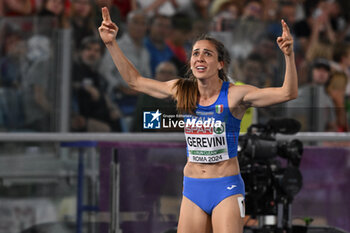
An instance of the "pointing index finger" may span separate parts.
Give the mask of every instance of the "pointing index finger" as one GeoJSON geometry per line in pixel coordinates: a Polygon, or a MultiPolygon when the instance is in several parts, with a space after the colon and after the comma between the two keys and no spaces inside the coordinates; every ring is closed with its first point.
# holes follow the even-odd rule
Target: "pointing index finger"
{"type": "Polygon", "coordinates": [[[107,7],[103,7],[102,10],[102,16],[104,21],[111,21],[111,20],[108,8],[107,7]]]}
{"type": "Polygon", "coordinates": [[[286,34],[290,34],[290,31],[288,26],[286,22],[282,19],[281,21],[283,32],[288,33],[286,34]]]}

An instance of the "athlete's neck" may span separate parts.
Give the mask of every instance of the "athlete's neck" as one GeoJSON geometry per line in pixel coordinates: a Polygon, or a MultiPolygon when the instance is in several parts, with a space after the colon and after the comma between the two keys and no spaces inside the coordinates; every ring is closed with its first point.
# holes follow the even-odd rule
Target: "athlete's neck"
{"type": "Polygon", "coordinates": [[[223,81],[221,79],[217,78],[217,79],[212,78],[210,79],[198,80],[198,84],[199,96],[200,100],[207,100],[215,96],[220,92],[222,85],[223,81]]]}

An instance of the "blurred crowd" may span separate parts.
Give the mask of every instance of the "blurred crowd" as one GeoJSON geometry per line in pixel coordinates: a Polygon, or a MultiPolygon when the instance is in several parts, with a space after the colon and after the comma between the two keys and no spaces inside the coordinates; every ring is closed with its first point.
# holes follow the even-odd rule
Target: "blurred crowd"
{"type": "Polygon", "coordinates": [[[111,57],[98,36],[98,28],[102,22],[101,7],[105,6],[109,8],[112,20],[119,26],[117,40],[122,50],[143,76],[163,81],[179,77],[186,77],[186,65],[191,52],[192,40],[203,34],[208,34],[222,41],[231,55],[232,61],[226,68],[232,82],[249,84],[259,87],[280,86],[284,78],[284,60],[275,40],[282,33],[280,20],[284,19],[289,26],[294,38],[294,46],[299,82],[299,98],[280,106],[253,111],[254,116],[259,122],[277,116],[294,117],[302,123],[303,131],[321,131],[344,132],[349,131],[350,117],[350,2],[346,0],[0,0],[0,126],[2,131],[30,131],[41,132],[58,130],[57,119],[59,115],[60,75],[65,72],[56,67],[64,46],[70,50],[70,72],[71,90],[65,90],[70,97],[70,107],[69,114],[70,130],[74,132],[133,132],[142,130],[142,113],[147,109],[162,108],[163,113],[175,113],[175,105],[173,100],[159,100],[142,95],[129,88],[123,80],[114,65],[111,57]],[[58,43],[57,35],[52,32],[70,32],[71,40],[63,44],[58,43]]]}

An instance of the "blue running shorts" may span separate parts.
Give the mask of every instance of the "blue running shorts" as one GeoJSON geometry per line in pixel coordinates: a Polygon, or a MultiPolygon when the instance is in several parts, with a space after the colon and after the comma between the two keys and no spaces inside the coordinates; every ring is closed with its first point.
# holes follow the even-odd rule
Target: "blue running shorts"
{"type": "Polygon", "coordinates": [[[208,214],[211,215],[213,210],[221,201],[230,196],[238,194],[245,196],[245,189],[244,182],[240,174],[237,175],[225,177],[204,179],[192,178],[185,176],[183,184],[184,186],[183,191],[183,195],[193,202],[208,214]]]}

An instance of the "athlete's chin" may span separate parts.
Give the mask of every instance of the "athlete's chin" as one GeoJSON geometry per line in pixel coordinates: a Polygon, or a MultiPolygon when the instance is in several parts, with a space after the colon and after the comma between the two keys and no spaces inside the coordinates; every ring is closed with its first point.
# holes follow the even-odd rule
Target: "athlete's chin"
{"type": "Polygon", "coordinates": [[[212,78],[216,79],[218,78],[214,75],[211,75],[208,74],[204,75],[197,75],[196,77],[196,75],[194,76],[198,79],[196,80],[202,81],[212,79],[212,78]]]}
{"type": "Polygon", "coordinates": [[[207,79],[209,78],[208,74],[198,73],[194,74],[194,75],[198,80],[202,80],[207,79]]]}

